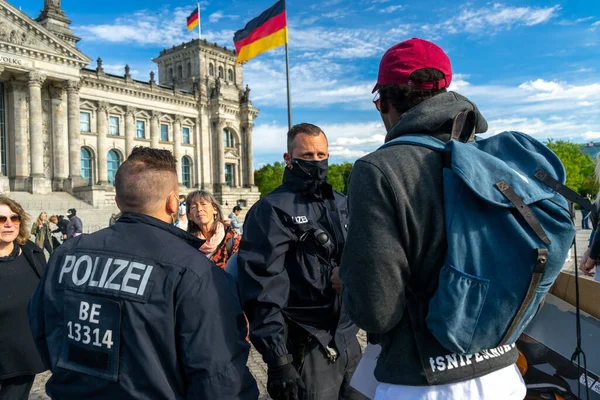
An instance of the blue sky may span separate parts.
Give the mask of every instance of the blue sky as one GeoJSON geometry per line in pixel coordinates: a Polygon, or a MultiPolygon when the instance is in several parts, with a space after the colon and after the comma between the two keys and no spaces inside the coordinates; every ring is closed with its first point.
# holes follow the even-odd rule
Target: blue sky
{"type": "MultiPolygon", "coordinates": [[[[424,0],[368,0],[356,1],[334,0],[287,0],[294,123],[311,122],[320,125],[329,137],[333,162],[352,161],[377,147],[383,140],[385,130],[372,103],[371,89],[376,79],[379,60],[387,48],[398,42],[414,37],[432,40],[444,49],[451,58],[454,75],[451,89],[468,97],[478,105],[490,126],[490,133],[512,130],[524,131],[542,140],[549,138],[570,140],[576,142],[600,141],[600,2],[589,0],[534,1],[424,0]]],[[[82,39],[78,46],[90,58],[102,57],[106,71],[122,74],[123,66],[128,62],[135,78],[147,80],[150,70],[156,70],[151,60],[162,49],[197,37],[197,32],[187,33],[184,20],[197,4],[193,1],[145,0],[116,1],[62,0],[62,7],[73,21],[72,28],[82,39]]],[[[254,131],[255,166],[280,160],[284,151],[287,123],[284,52],[281,48],[261,55],[244,65],[244,80],[252,88],[251,99],[260,112],[254,131]]],[[[229,1],[202,0],[201,7],[202,37],[233,49],[233,32],[271,5],[275,0],[229,1]]],[[[43,0],[8,0],[35,19],[43,5],[43,0]]]]}

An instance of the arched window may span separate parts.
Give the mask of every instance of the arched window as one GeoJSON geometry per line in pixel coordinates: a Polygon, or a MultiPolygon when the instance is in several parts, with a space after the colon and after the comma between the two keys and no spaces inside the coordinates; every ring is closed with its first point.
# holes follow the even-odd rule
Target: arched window
{"type": "Polygon", "coordinates": [[[80,151],[81,165],[81,175],[84,180],[89,184],[87,185],[92,185],[93,177],[92,172],[93,161],[92,154],[86,147],[82,147],[80,151]]]}
{"type": "Polygon", "coordinates": [[[181,161],[182,175],[182,183],[188,188],[192,187],[191,186],[191,162],[189,158],[190,157],[184,156],[181,161]]]}
{"type": "Polygon", "coordinates": [[[191,63],[189,60],[187,63],[187,77],[190,78],[192,74],[192,70],[191,63]]]}
{"type": "Polygon", "coordinates": [[[233,73],[232,69],[228,69],[227,80],[231,82],[232,80],[233,82],[233,73]]]}
{"type": "Polygon", "coordinates": [[[169,83],[173,81],[173,70],[174,69],[170,68],[168,70],[168,81],[169,83]]]}
{"type": "Polygon", "coordinates": [[[218,69],[218,77],[219,79],[223,79],[224,77],[224,70],[222,66],[219,66],[218,69]]]}
{"type": "Polygon", "coordinates": [[[214,70],[214,66],[211,62],[209,65],[209,74],[210,76],[214,76],[215,72],[214,70]]]}
{"type": "Polygon", "coordinates": [[[224,128],[223,131],[223,133],[224,147],[228,148],[232,148],[236,146],[235,145],[233,134],[226,128],[224,128]]]}
{"type": "Polygon", "coordinates": [[[108,180],[110,184],[114,185],[115,181],[115,176],[120,165],[121,160],[120,156],[118,152],[114,150],[109,150],[107,157],[107,164],[108,180]]]}
{"type": "Polygon", "coordinates": [[[179,81],[181,81],[183,77],[183,69],[181,65],[180,64],[177,68],[177,76],[179,81]]]}

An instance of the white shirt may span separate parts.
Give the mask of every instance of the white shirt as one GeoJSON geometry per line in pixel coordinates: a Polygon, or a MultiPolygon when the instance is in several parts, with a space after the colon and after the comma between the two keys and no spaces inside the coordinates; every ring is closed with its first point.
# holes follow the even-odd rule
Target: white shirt
{"type": "Polygon", "coordinates": [[[374,400],[452,400],[457,399],[466,400],[470,399],[493,400],[523,400],[526,394],[526,387],[521,375],[516,365],[512,365],[491,373],[482,377],[462,382],[444,385],[434,386],[416,386],[394,385],[383,383],[378,384],[374,400]]]}

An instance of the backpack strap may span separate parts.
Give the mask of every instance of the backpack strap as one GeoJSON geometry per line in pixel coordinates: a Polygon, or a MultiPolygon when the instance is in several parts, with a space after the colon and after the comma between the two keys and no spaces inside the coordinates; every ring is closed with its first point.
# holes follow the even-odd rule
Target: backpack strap
{"type": "Polygon", "coordinates": [[[457,114],[454,119],[453,124],[451,135],[451,139],[459,141],[465,143],[467,143],[473,140],[475,133],[475,115],[474,111],[464,111],[457,114]]]}
{"type": "Polygon", "coordinates": [[[534,175],[537,179],[544,183],[555,191],[557,192],[570,201],[577,204],[593,213],[595,216],[597,212],[596,206],[592,203],[586,198],[580,195],[555,179],[543,170],[539,169],[534,175]]]}
{"type": "Polygon", "coordinates": [[[427,148],[438,151],[444,151],[446,147],[445,143],[437,138],[427,134],[406,134],[398,137],[380,146],[378,150],[380,150],[391,146],[398,145],[406,144],[411,145],[415,145],[427,148]]]}

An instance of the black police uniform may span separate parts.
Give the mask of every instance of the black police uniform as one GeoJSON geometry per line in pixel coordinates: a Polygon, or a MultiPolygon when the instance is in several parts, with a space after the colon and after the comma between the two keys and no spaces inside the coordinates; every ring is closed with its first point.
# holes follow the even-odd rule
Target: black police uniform
{"type": "Polygon", "coordinates": [[[202,242],[186,232],[149,216],[127,212],[111,227],[90,235],[82,235],[66,242],[52,255],[43,278],[29,304],[29,317],[37,347],[52,375],[46,386],[47,393],[54,399],[255,399],[259,396],[256,384],[246,365],[250,347],[245,340],[246,330],[245,321],[231,278],[197,250],[202,242]]]}
{"type": "Polygon", "coordinates": [[[293,357],[293,364],[307,388],[299,391],[301,399],[364,399],[361,395],[349,386],[350,379],[362,354],[356,336],[358,329],[350,320],[342,308],[340,298],[332,287],[330,279],[332,269],[338,265],[345,241],[347,214],[346,197],[333,190],[329,184],[299,177],[286,167],[282,185],[254,205],[249,211],[244,224],[244,233],[238,253],[239,279],[238,283],[245,311],[250,322],[250,338],[270,368],[287,364],[293,357]]]}

